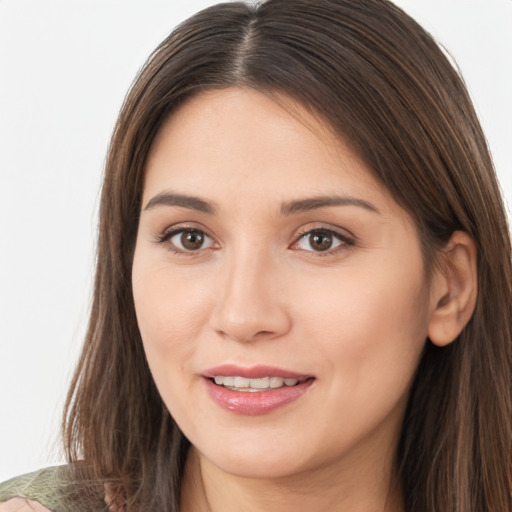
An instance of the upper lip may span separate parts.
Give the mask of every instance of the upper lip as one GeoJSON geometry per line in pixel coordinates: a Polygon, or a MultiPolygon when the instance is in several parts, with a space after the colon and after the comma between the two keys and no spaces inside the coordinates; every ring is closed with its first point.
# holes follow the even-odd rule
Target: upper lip
{"type": "Polygon", "coordinates": [[[303,374],[272,366],[259,365],[248,367],[244,367],[233,364],[225,364],[205,370],[202,375],[207,378],[213,378],[216,376],[236,376],[254,379],[268,377],[276,377],[289,378],[299,380],[303,380],[311,377],[313,375],[303,374]]]}

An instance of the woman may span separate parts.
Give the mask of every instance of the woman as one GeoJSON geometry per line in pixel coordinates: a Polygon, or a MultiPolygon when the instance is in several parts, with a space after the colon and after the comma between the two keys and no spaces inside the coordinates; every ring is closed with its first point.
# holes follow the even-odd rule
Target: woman
{"type": "Polygon", "coordinates": [[[94,302],[87,339],[69,395],[64,423],[64,437],[70,465],[0,486],[0,499],[26,495],[53,510],[102,510],[104,500],[112,510],[264,510],[507,511],[512,501],[511,446],[511,249],[505,214],[483,134],[462,82],[434,42],[414,21],[389,2],[270,0],[258,6],[226,4],[207,9],[181,25],[152,55],[129,92],[114,132],[103,189],[94,302]]]}

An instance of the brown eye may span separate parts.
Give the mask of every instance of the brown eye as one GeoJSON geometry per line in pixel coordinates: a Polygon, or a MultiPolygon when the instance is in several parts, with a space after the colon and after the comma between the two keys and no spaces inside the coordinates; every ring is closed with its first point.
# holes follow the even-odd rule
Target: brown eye
{"type": "Polygon", "coordinates": [[[309,235],[309,243],[312,249],[316,251],[325,251],[331,248],[333,243],[333,238],[331,234],[322,232],[316,232],[318,233],[313,233],[309,235]]]}
{"type": "Polygon", "coordinates": [[[344,245],[351,245],[350,241],[341,235],[331,230],[319,229],[312,230],[302,235],[296,244],[296,248],[311,252],[327,252],[344,245]]]}
{"type": "Polygon", "coordinates": [[[202,231],[194,229],[182,229],[167,237],[172,246],[174,246],[177,251],[186,252],[196,252],[203,249],[211,247],[213,243],[212,239],[202,231]]]}
{"type": "Polygon", "coordinates": [[[196,250],[200,249],[204,242],[204,233],[197,231],[186,231],[181,234],[180,239],[181,245],[187,250],[196,250]]]}

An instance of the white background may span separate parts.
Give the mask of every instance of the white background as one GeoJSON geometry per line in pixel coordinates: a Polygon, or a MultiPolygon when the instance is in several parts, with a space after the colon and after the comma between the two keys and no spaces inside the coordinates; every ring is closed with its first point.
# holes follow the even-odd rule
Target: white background
{"type": "MultiPolygon", "coordinates": [[[[214,1],[206,0],[0,0],[0,480],[62,460],[58,447],[58,428],[64,396],[85,330],[93,268],[96,218],[101,174],[110,133],[126,90],[146,57],[177,23],[214,1]]],[[[409,12],[449,49],[461,68],[486,131],[507,202],[512,205],[512,33],[512,0],[397,0],[397,4],[409,12]]]]}

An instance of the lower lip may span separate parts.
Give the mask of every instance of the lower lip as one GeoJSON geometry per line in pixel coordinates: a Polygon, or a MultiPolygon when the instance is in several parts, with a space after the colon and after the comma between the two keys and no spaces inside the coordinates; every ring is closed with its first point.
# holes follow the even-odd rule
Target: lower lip
{"type": "Polygon", "coordinates": [[[233,391],[217,385],[209,379],[203,379],[209,393],[214,402],[222,408],[236,414],[251,416],[262,415],[275,410],[299,398],[305,393],[312,383],[314,379],[308,379],[294,386],[284,386],[280,388],[270,389],[268,391],[250,392],[233,391]]]}

